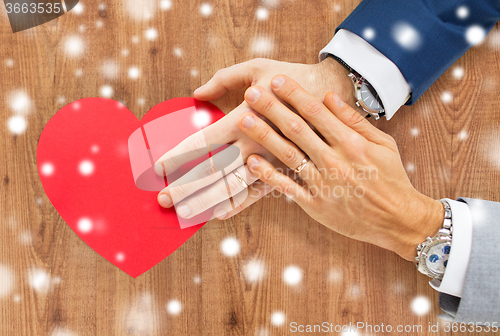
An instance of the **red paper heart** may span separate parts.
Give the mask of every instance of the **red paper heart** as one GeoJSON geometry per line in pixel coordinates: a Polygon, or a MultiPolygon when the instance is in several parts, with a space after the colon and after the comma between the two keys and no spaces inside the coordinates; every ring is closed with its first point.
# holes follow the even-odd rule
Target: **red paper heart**
{"type": "MultiPolygon", "coordinates": [[[[85,98],[65,106],[48,122],[41,135],[37,150],[37,162],[40,178],[46,193],[56,210],[79,237],[100,255],[134,278],[142,274],[170,255],[202,227],[205,223],[185,229],[181,229],[174,209],[163,209],[156,203],[157,192],[140,190],[135,184],[128,152],[128,139],[132,133],[147,123],[170,113],[191,107],[208,112],[212,123],[225,115],[212,104],[198,101],[192,98],[177,98],[156,105],[140,121],[121,103],[105,98],[85,98]]],[[[201,128],[188,119],[180,122],[178,117],[165,131],[165,139],[170,148],[201,128]]]]}

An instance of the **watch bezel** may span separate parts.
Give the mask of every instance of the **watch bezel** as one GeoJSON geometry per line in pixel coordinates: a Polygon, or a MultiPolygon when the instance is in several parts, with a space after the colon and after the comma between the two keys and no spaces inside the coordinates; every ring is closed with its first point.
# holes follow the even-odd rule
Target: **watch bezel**
{"type": "Polygon", "coordinates": [[[427,256],[428,258],[427,252],[433,247],[438,245],[443,244],[443,246],[451,246],[452,239],[448,236],[439,236],[435,237],[429,241],[424,242],[424,245],[421,244],[419,247],[420,252],[416,259],[416,263],[418,263],[418,267],[420,272],[425,274],[435,279],[442,280],[444,273],[437,273],[427,267],[427,256]]]}
{"type": "MultiPolygon", "coordinates": [[[[375,110],[367,106],[364,102],[361,94],[362,84],[365,83],[369,85],[371,85],[366,79],[361,76],[358,78],[355,74],[351,72],[349,76],[352,80],[355,87],[355,91],[356,105],[363,109],[363,110],[371,115],[376,120],[380,118],[380,116],[384,115],[385,110],[382,106],[382,110],[375,110]]],[[[379,103],[382,105],[380,101],[379,103]]]]}

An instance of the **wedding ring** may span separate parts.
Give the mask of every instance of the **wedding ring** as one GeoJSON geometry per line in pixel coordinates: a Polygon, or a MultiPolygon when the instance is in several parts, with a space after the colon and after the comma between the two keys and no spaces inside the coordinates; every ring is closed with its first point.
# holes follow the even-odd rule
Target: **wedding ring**
{"type": "Polygon", "coordinates": [[[309,161],[309,158],[306,156],[302,161],[298,167],[294,170],[297,174],[301,172],[305,167],[309,161]]]}
{"type": "Polygon", "coordinates": [[[238,181],[245,189],[248,188],[248,184],[247,184],[239,173],[236,170],[232,172],[238,181]]]}

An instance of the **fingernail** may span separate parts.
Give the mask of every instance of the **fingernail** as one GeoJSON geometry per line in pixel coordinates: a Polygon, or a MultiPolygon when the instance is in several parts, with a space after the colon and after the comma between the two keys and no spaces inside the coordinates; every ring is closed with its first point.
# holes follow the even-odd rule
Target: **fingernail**
{"type": "Polygon", "coordinates": [[[191,214],[191,210],[188,205],[185,204],[180,206],[176,209],[177,214],[184,218],[190,215],[191,214]]]}
{"type": "Polygon", "coordinates": [[[274,88],[278,88],[282,86],[284,84],[285,80],[285,78],[281,76],[277,76],[279,77],[275,77],[272,81],[272,85],[274,88]]]}
{"type": "Polygon", "coordinates": [[[158,198],[158,202],[162,207],[167,208],[171,206],[172,205],[172,201],[170,197],[166,194],[161,194],[158,198]]]}
{"type": "Polygon", "coordinates": [[[222,208],[220,209],[216,209],[214,213],[214,216],[217,218],[221,220],[225,218],[227,216],[227,212],[223,209],[222,208]]]}
{"type": "Polygon", "coordinates": [[[163,167],[161,163],[159,163],[155,165],[154,168],[155,173],[159,176],[164,176],[164,172],[163,167]]]}
{"type": "Polygon", "coordinates": [[[259,166],[259,162],[256,158],[252,157],[248,160],[248,162],[247,163],[250,168],[255,169],[259,166]]]}
{"type": "Polygon", "coordinates": [[[201,93],[202,90],[203,92],[203,90],[205,86],[206,85],[203,85],[201,86],[194,91],[194,93],[195,95],[201,93]]]}
{"type": "Polygon", "coordinates": [[[333,93],[333,100],[335,104],[339,107],[342,107],[344,104],[343,100],[335,93],[333,93]]]}
{"type": "Polygon", "coordinates": [[[242,120],[242,126],[245,128],[251,128],[255,123],[255,121],[252,116],[248,115],[242,120]]]}
{"type": "Polygon", "coordinates": [[[246,99],[251,103],[255,103],[260,97],[260,90],[254,87],[252,87],[248,89],[246,93],[246,99]]]}

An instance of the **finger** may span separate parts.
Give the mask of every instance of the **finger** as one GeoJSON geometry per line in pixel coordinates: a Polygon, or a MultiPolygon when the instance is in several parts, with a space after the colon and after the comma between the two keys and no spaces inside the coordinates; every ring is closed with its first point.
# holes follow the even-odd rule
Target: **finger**
{"type": "MultiPolygon", "coordinates": [[[[306,154],[312,158],[320,153],[328,147],[319,137],[307,124],[302,118],[293,112],[277,99],[275,95],[258,86],[253,86],[245,92],[245,100],[254,110],[267,118],[280,129],[283,134],[294,143],[307,153],[306,154]]],[[[240,124],[240,129],[242,128],[240,124]]]]}
{"type": "Polygon", "coordinates": [[[271,86],[274,93],[281,99],[295,108],[303,118],[313,125],[322,136],[331,144],[336,143],[346,139],[352,131],[336,118],[326,107],[322,102],[302,88],[295,80],[283,75],[278,75],[272,79],[271,86]]]}
{"type": "Polygon", "coordinates": [[[247,165],[243,165],[235,170],[244,181],[244,183],[238,180],[237,176],[233,173],[226,175],[224,179],[219,180],[208,187],[192,195],[178,204],[176,207],[176,211],[179,217],[189,219],[205,211],[239,193],[247,189],[248,186],[257,181],[257,177],[249,171],[247,165]],[[244,185],[245,182],[248,185],[244,185]]]}
{"type": "MultiPolygon", "coordinates": [[[[294,170],[303,164],[303,160],[307,157],[295,144],[290,141],[285,139],[281,136],[265,122],[256,116],[250,113],[241,115],[239,122],[239,125],[243,132],[251,138],[266,148],[288,167],[294,170]]],[[[298,174],[309,183],[313,183],[320,179],[320,173],[311,161],[311,164],[307,163],[298,174]]]]}
{"type": "Polygon", "coordinates": [[[307,188],[299,185],[289,177],[276,170],[274,166],[258,155],[251,155],[247,161],[247,165],[252,173],[269,186],[287,196],[299,204],[304,209],[309,207],[313,201],[307,188]]]}
{"type": "Polygon", "coordinates": [[[194,95],[196,99],[204,101],[210,101],[218,98],[225,94],[227,91],[239,89],[250,86],[254,79],[255,69],[255,62],[247,61],[218,71],[206,84],[194,91],[194,95]]]}
{"type": "Polygon", "coordinates": [[[172,173],[178,169],[183,165],[189,162],[199,158],[234,140],[234,133],[228,131],[229,128],[227,124],[229,124],[230,120],[225,120],[226,116],[220,120],[193,134],[185,139],[172,149],[160,157],[156,162],[154,168],[156,174],[160,176],[166,176],[172,173]]]}
{"type": "Polygon", "coordinates": [[[167,208],[178,203],[198,191],[219,180],[232,171],[245,163],[240,150],[238,146],[234,145],[230,145],[222,151],[216,154],[212,157],[204,161],[192,169],[187,173],[170,184],[159,193],[158,200],[160,205],[167,208]],[[160,197],[165,194],[169,198],[160,197]]]}
{"type": "Polygon", "coordinates": [[[250,185],[247,193],[241,192],[235,196],[230,199],[223,202],[216,206],[214,210],[214,216],[220,220],[227,219],[239,213],[253,204],[273,190],[271,186],[268,185],[261,181],[257,180],[257,181],[250,185]]]}
{"type": "Polygon", "coordinates": [[[393,148],[395,145],[394,139],[390,136],[377,128],[373,125],[364,117],[360,113],[344,102],[342,100],[336,93],[330,92],[325,96],[324,104],[340,121],[370,141],[382,145],[393,148]]]}

